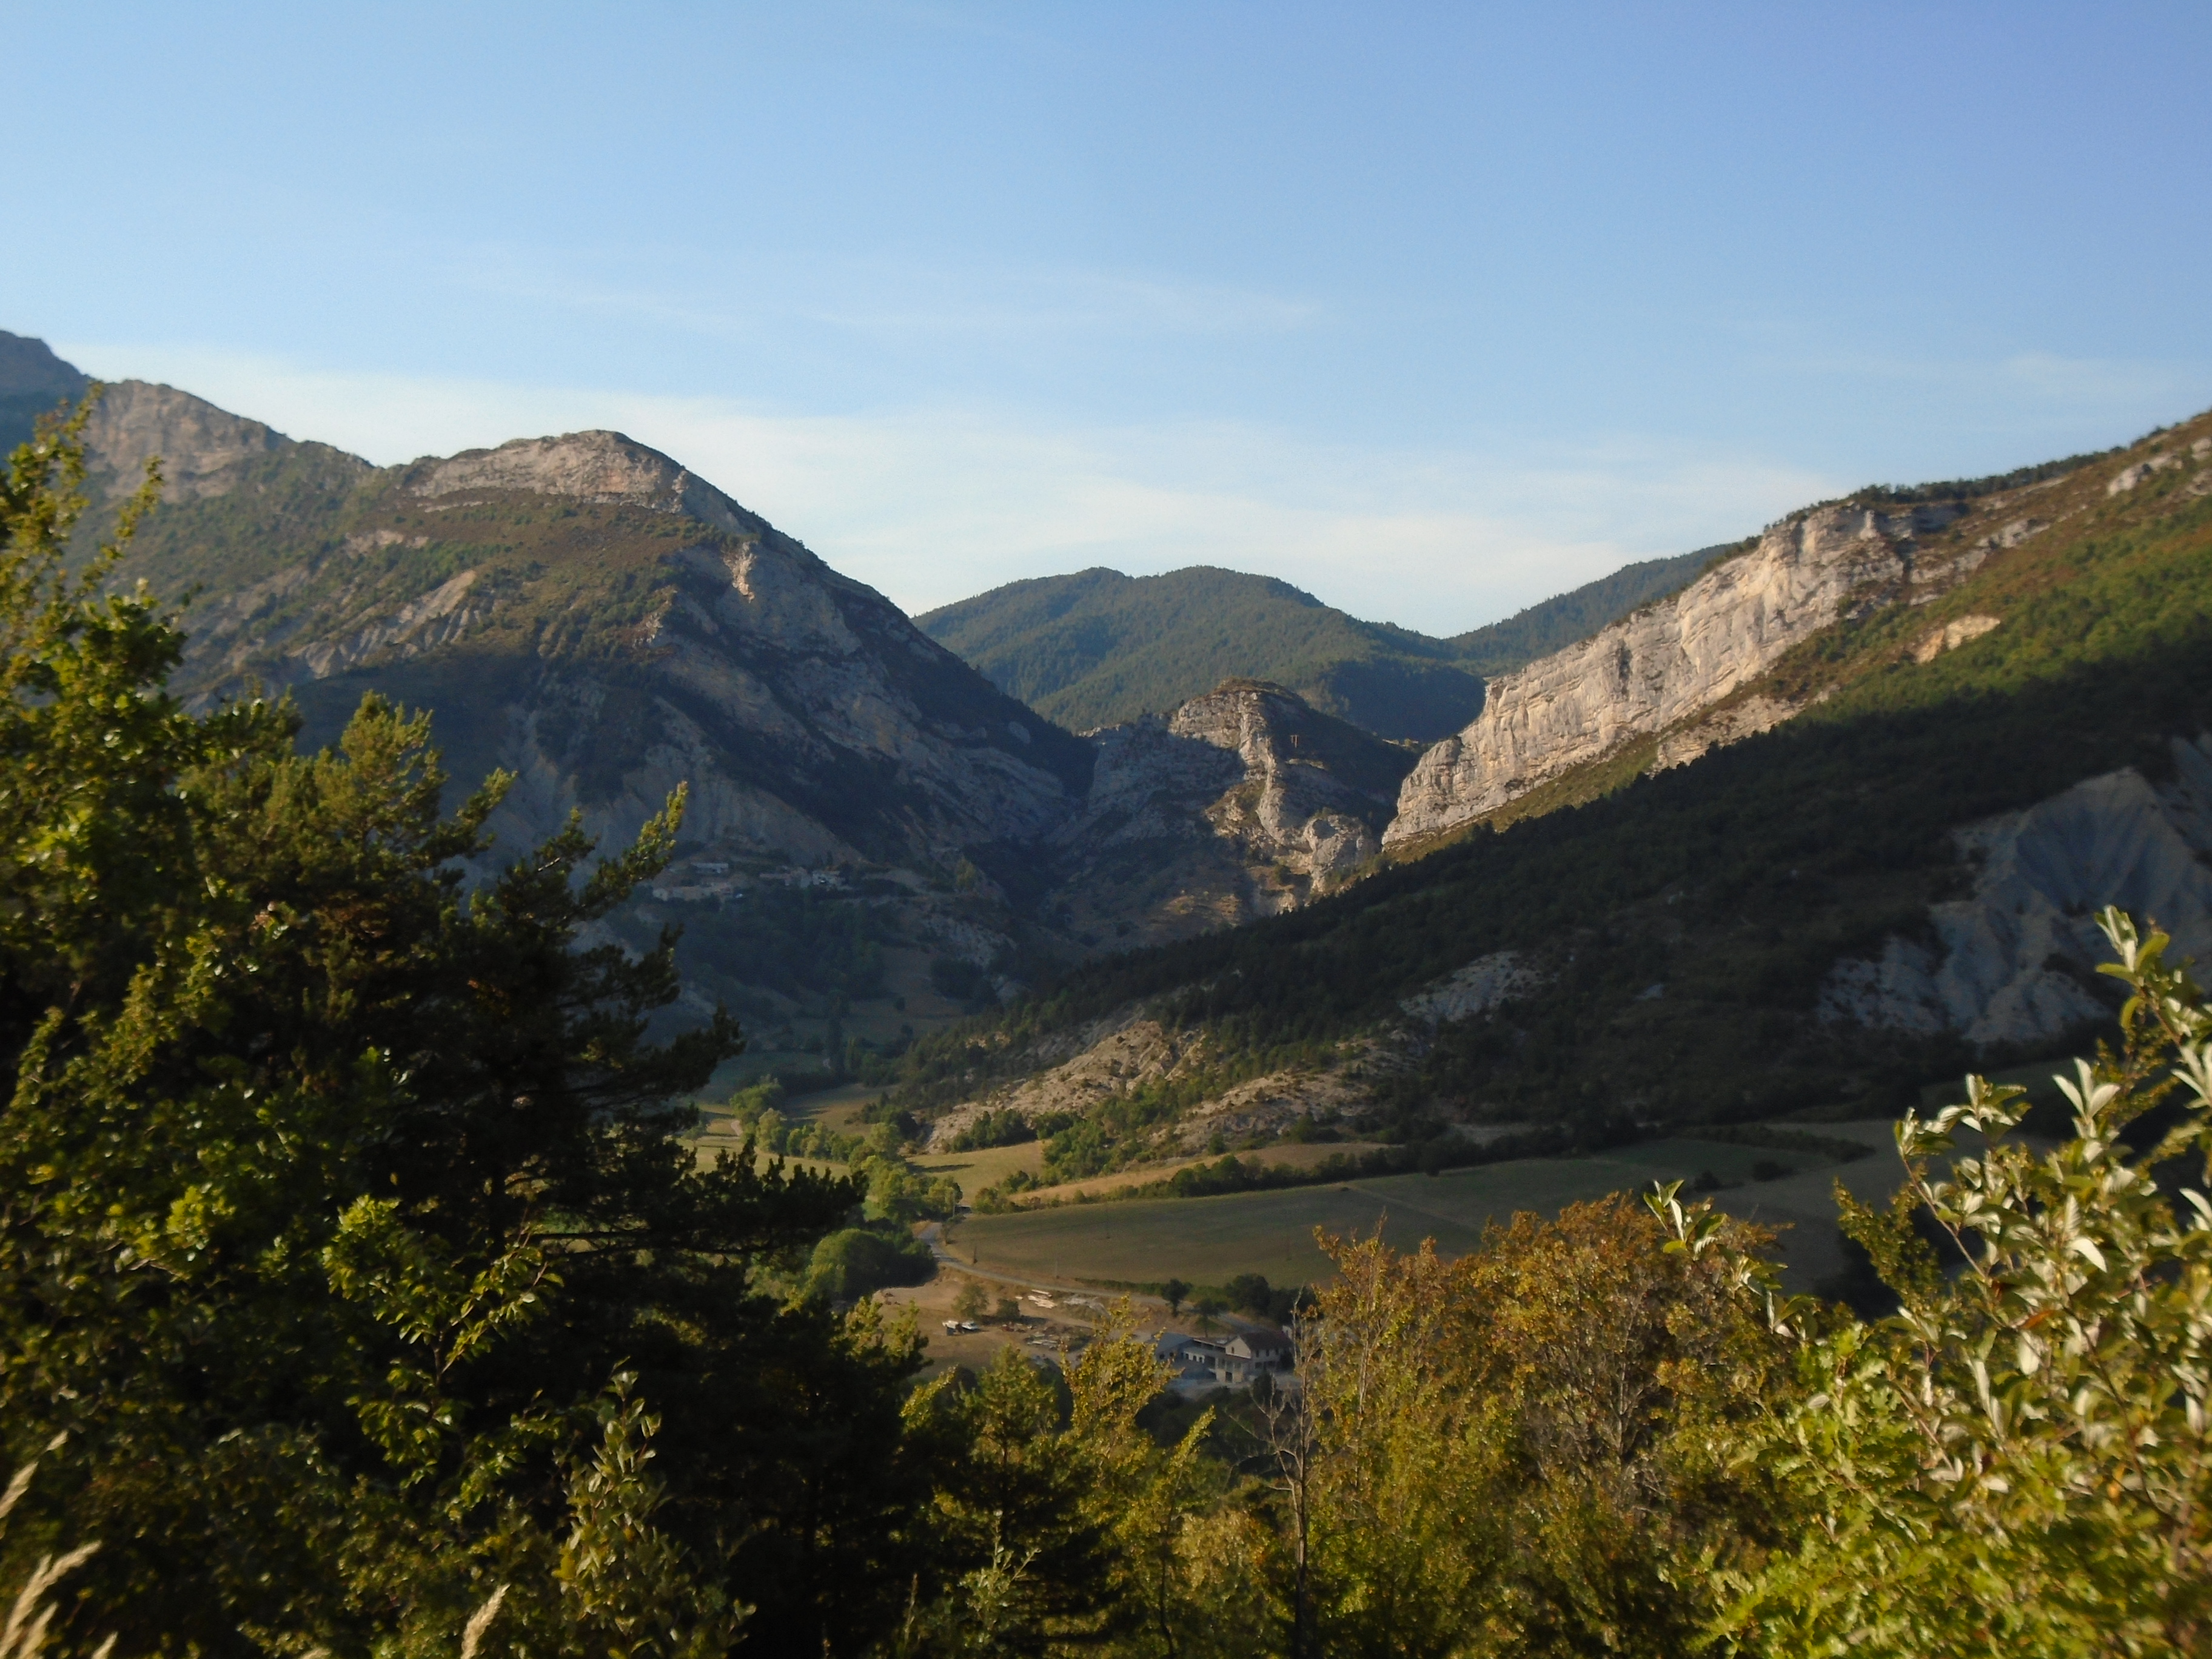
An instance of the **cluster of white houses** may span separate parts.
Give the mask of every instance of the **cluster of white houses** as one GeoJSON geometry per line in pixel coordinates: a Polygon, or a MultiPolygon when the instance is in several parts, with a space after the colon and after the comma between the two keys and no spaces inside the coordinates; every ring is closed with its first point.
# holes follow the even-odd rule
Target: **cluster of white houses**
{"type": "Polygon", "coordinates": [[[1246,1388],[1263,1376],[1287,1378],[1295,1368],[1295,1348],[1290,1339],[1279,1331],[1266,1328],[1238,1331],[1223,1339],[1214,1340],[1164,1331],[1155,1341],[1155,1352],[1176,1372],[1171,1386],[1187,1393],[1214,1387],[1246,1388]]]}

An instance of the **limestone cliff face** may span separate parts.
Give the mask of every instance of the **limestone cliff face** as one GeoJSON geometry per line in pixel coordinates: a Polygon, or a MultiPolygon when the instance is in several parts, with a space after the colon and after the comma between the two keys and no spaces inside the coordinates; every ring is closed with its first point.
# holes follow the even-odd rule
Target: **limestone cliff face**
{"type": "Polygon", "coordinates": [[[1291,691],[1263,681],[1232,680],[1170,712],[1088,734],[1097,755],[1090,789],[1079,808],[1050,833],[1066,872],[1057,899],[1077,935],[1108,929],[1117,942],[1168,938],[1284,911],[1341,884],[1380,850],[1380,836],[1411,753],[1316,710],[1291,691]]]}
{"type": "Polygon", "coordinates": [[[128,488],[149,456],[161,456],[167,487],[132,565],[163,592],[198,586],[179,687],[204,702],[254,684],[300,698],[313,741],[325,741],[366,690],[437,709],[439,738],[459,775],[504,767],[519,780],[492,828],[506,848],[550,834],[573,806],[602,837],[626,839],[679,782],[692,791],[685,836],[728,855],[811,863],[863,859],[924,866],[951,862],[967,845],[1037,834],[1064,818],[1087,781],[1088,753],[925,636],[894,606],[659,453],[613,432],[569,433],[386,470],[283,435],[173,388],[125,381],[107,389],[88,434],[95,467],[112,489],[128,488]],[[241,535],[233,495],[253,514],[286,489],[285,509],[241,535]]]}
{"type": "MultiPolygon", "coordinates": [[[[126,380],[107,386],[87,428],[88,450],[109,489],[134,488],[147,459],[158,456],[162,463],[164,501],[173,504],[222,496],[238,486],[248,464],[297,446],[263,422],[233,415],[194,395],[162,385],[126,380]]],[[[349,457],[361,477],[371,471],[368,464],[349,457]]]]}
{"type": "Polygon", "coordinates": [[[680,514],[736,534],[760,534],[769,525],[667,457],[615,432],[598,430],[510,441],[494,449],[467,451],[449,459],[419,460],[403,475],[403,485],[412,494],[433,499],[467,493],[511,490],[597,502],[629,502],[660,513],[680,514]]]}
{"type": "Polygon", "coordinates": [[[2172,937],[2174,959],[2212,960],[2212,733],[2193,742],[2172,741],[2172,777],[2155,784],[2131,768],[2090,779],[2035,805],[1964,827],[1954,836],[1961,859],[1976,870],[1969,896],[1929,907],[1930,939],[1890,939],[1878,958],[1838,963],[1823,988],[1820,1006],[1824,1019],[1917,1032],[1956,1031],[1976,1044],[2045,1042],[2110,1017],[2094,967],[2111,954],[2094,921],[2096,909],[2115,903],[2142,922],[2153,920],[2172,937]]]}
{"type": "Polygon", "coordinates": [[[1253,860],[1274,862],[1304,879],[1316,894],[1340,883],[1380,851],[1379,831],[1390,805],[1387,784],[1400,752],[1381,744],[1351,745],[1297,696],[1265,682],[1234,680],[1175,709],[1167,722],[1169,732],[1236,755],[1243,767],[1242,787],[1229,790],[1206,810],[1217,833],[1242,842],[1253,860]]]}
{"type": "MultiPolygon", "coordinates": [[[[1749,551],[1713,568],[1682,591],[1603,629],[1585,641],[1491,682],[1482,714],[1461,732],[1428,749],[1406,781],[1383,842],[1391,847],[1417,841],[1486,815],[1575,767],[1607,756],[1626,743],[1659,732],[1717,702],[1766,671],[1791,647],[1843,617],[1903,598],[1926,598],[1964,579],[1992,550],[1984,545],[1923,564],[1916,540],[1960,518],[1960,507],[1941,503],[1889,512],[1850,504],[1796,514],[1769,529],[1749,551]]],[[[1769,725],[1792,711],[1778,706],[1747,714],[1737,736],[1769,725]]]]}

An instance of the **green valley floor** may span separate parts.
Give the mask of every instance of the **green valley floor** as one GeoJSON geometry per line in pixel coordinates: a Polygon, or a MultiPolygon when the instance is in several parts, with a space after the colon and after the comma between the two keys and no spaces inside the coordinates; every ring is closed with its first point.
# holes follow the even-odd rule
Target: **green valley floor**
{"type": "Polygon", "coordinates": [[[1171,1278],[1217,1285],[1240,1273],[1259,1273],[1278,1285],[1319,1281],[1330,1276],[1330,1264],[1314,1241],[1316,1230],[1343,1237],[1377,1231],[1400,1249],[1431,1239],[1448,1255],[1471,1250],[1487,1223],[1527,1210],[1550,1216],[1569,1204],[1709,1172],[1724,1184],[1715,1201],[1732,1214],[1780,1229],[1790,1279],[1806,1289],[1843,1267],[1832,1186],[1838,1178],[1860,1199],[1886,1198],[1899,1180],[1889,1119],[1819,1125],[1821,1135],[1863,1142],[1875,1155],[1842,1164],[1805,1154],[1679,1138],[1646,1142],[1585,1158],[1525,1159],[1425,1175],[1396,1176],[1328,1185],[1202,1198],[1103,1202],[964,1218],[950,1232],[951,1255],[987,1270],[1103,1286],[1155,1285],[1171,1278]],[[1771,1160],[1791,1170],[1785,1177],[1754,1182],[1752,1166],[1771,1160]]]}

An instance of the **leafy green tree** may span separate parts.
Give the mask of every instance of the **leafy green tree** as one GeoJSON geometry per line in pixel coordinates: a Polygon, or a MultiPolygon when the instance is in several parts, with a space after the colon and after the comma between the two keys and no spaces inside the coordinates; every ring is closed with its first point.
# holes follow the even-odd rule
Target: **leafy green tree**
{"type": "Polygon", "coordinates": [[[1161,1285],[1161,1295],[1167,1304],[1171,1316],[1178,1314],[1183,1303],[1189,1294],[1190,1287],[1188,1283],[1178,1278],[1170,1278],[1161,1285]]]}
{"type": "Polygon", "coordinates": [[[1201,1413],[1171,1444],[1160,1443],[1139,1425],[1139,1414],[1164,1389],[1170,1373],[1149,1346],[1133,1339],[1129,1309],[1115,1308],[1096,1340],[1067,1365],[1071,1405],[1066,1449],[1088,1473],[1087,1510],[1103,1523],[1109,1546],[1104,1577],[1097,1595],[1101,1632],[1121,1655],[1167,1656],[1248,1651],[1261,1610],[1252,1577],[1221,1574],[1221,1522],[1237,1536],[1236,1474],[1206,1451],[1215,1419],[1212,1411],[1201,1413]]]}
{"type": "Polygon", "coordinates": [[[125,508],[114,538],[72,563],[83,497],[82,410],[9,458],[0,520],[0,1045],[8,1085],[0,1134],[0,1419],[18,1465],[60,1430],[71,1436],[48,1508],[100,1548],[82,1567],[83,1601],[129,1650],[245,1652],[286,1644],[447,1650],[497,1583],[514,1584],[499,1616],[521,1618],[572,1510],[563,1460],[602,1433],[597,1401],[617,1370],[635,1375],[672,1474],[654,1522],[713,1595],[755,1603],[757,1640],[843,1641],[890,1618],[892,1594],[859,1594],[922,1491],[898,1467],[897,1387],[915,1362],[911,1340],[763,1295],[752,1264],[801,1252],[855,1202],[848,1183],[756,1172],[749,1158],[701,1168],[678,1139],[694,1114],[673,1105],[738,1044],[726,1018],[656,1046],[644,1025],[676,991],[671,938],[641,957],[575,940],[666,858],[683,807],[679,795],[627,852],[599,860],[576,823],[471,894],[461,875],[507,781],[496,776],[447,817],[426,720],[368,700],[332,750],[296,755],[291,710],[256,702],[195,716],[162,689],[182,636],[150,594],[111,591],[115,562],[156,480],[125,508]]]}
{"type": "Polygon", "coordinates": [[[1146,1345],[1133,1340],[1125,1305],[1079,1355],[1063,1352],[1056,1372],[1009,1348],[971,1389],[948,1379],[921,1391],[908,1412],[916,1436],[939,1447],[945,1473],[935,1517],[944,1545],[937,1595],[908,1621],[909,1652],[1037,1654],[1102,1651],[1129,1656],[1245,1650],[1249,1628],[1235,1632],[1237,1645],[1217,1650],[1185,1533],[1212,1508],[1234,1476],[1202,1455],[1211,1415],[1194,1422],[1173,1447],[1160,1446],[1139,1425],[1139,1414],[1164,1385],[1167,1372],[1146,1345]]]}
{"type": "Polygon", "coordinates": [[[863,1163],[855,1173],[866,1183],[866,1214],[870,1220],[903,1225],[924,1219],[949,1220],[956,1216],[962,1191],[950,1176],[931,1175],[896,1158],[877,1158],[863,1163]]]}
{"type": "Polygon", "coordinates": [[[1625,1200],[1571,1206],[1553,1222],[1526,1215],[1487,1231],[1479,1250],[1449,1262],[1428,1249],[1401,1255],[1373,1240],[1328,1243],[1339,1271],[1299,1325],[1299,1390],[1269,1407],[1264,1458],[1275,1493],[1275,1589],[1286,1654],[1680,1654],[1713,1609],[1702,1565],[1710,1554],[1729,1558],[1764,1536],[1775,1511],[1758,1475],[1733,1475],[1715,1450],[1717,1425],[1751,1421],[1782,1364],[1778,1351],[1721,1265],[1665,1255],[1659,1225],[1625,1200]]]}
{"type": "Polygon", "coordinates": [[[1099,1632],[1111,1548],[1108,1528],[1089,1503],[1093,1474],[1065,1433],[1068,1401],[1055,1379],[1018,1350],[1007,1348],[971,1387],[945,1377],[919,1391],[907,1409],[910,1431],[937,1449],[942,1472],[933,1516],[943,1589],[927,1625],[936,1632],[930,1651],[1042,1654],[1054,1651],[1063,1638],[1099,1632]]]}
{"type": "Polygon", "coordinates": [[[1224,1288],[1227,1298],[1231,1307],[1267,1318],[1271,1313],[1274,1304],[1274,1293],[1264,1275],[1249,1273],[1234,1276],[1224,1288]]]}
{"type": "Polygon", "coordinates": [[[921,1284],[932,1277],[936,1267],[929,1249],[917,1240],[873,1228],[854,1226],[826,1236],[814,1248],[806,1283],[810,1292],[833,1302],[850,1302],[890,1286],[921,1284]]]}

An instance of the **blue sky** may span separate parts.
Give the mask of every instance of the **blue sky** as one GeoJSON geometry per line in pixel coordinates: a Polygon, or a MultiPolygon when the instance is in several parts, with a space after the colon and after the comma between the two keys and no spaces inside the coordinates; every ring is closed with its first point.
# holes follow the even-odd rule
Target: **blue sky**
{"type": "Polygon", "coordinates": [[[2167,5],[844,4],[799,6],[1,6],[16,159],[5,177],[0,326],[46,337],[92,373],[158,378],[383,463],[549,430],[613,425],[659,446],[914,611],[1011,580],[1102,563],[1139,573],[1207,562],[1279,574],[1356,613],[1444,633],[1487,620],[1630,560],[1734,538],[1805,501],[1869,482],[1975,473],[2125,440],[2212,403],[2212,7],[2167,5]]]}

